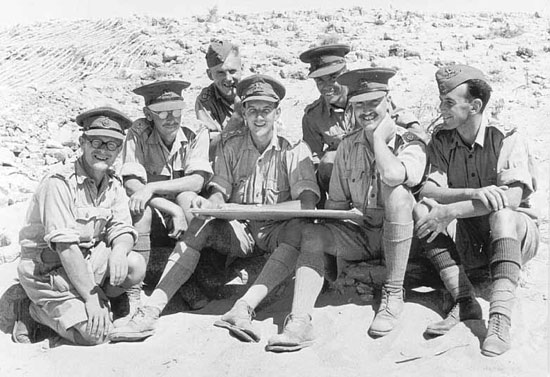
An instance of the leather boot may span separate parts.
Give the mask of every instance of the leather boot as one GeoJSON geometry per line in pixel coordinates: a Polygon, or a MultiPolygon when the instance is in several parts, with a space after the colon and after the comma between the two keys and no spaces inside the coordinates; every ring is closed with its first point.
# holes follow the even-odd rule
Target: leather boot
{"type": "Polygon", "coordinates": [[[382,297],[380,306],[368,331],[369,335],[373,337],[379,337],[387,335],[394,328],[403,309],[403,290],[401,287],[399,290],[391,289],[385,286],[382,289],[382,297]]]}
{"type": "Polygon", "coordinates": [[[481,353],[486,356],[492,357],[500,355],[507,351],[511,348],[511,341],[510,334],[511,320],[503,314],[495,313],[490,315],[487,334],[485,340],[483,341],[481,353]]]}
{"type": "Polygon", "coordinates": [[[474,319],[482,319],[482,309],[475,297],[465,297],[467,298],[462,298],[456,301],[444,320],[429,324],[426,329],[425,334],[432,336],[436,336],[443,335],[450,331],[455,326],[462,321],[474,319]]]}
{"type": "Polygon", "coordinates": [[[283,332],[272,337],[268,341],[266,348],[267,351],[278,352],[290,352],[299,350],[312,345],[315,338],[311,321],[311,316],[308,314],[299,315],[291,313],[286,317],[283,332]]]}

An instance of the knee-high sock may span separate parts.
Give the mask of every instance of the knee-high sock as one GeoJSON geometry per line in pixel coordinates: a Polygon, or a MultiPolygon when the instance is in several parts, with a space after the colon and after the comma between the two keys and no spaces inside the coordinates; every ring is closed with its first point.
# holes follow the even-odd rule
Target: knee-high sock
{"type": "Polygon", "coordinates": [[[292,314],[307,314],[311,315],[316,301],[322,289],[324,281],[324,257],[323,253],[306,251],[302,251],[297,262],[295,285],[292,306],[292,314]]]}
{"type": "Polygon", "coordinates": [[[385,287],[396,290],[402,289],[412,241],[414,222],[404,223],[397,223],[384,220],[383,241],[384,255],[386,263],[386,280],[385,287]]]}
{"type": "Polygon", "coordinates": [[[268,260],[254,283],[241,299],[245,301],[251,308],[256,308],[259,304],[267,295],[271,291],[284,280],[294,271],[299,253],[297,249],[283,242],[275,249],[268,260]]]}
{"type": "Polygon", "coordinates": [[[492,284],[490,307],[489,314],[498,313],[505,315],[511,320],[513,306],[515,299],[515,290],[518,283],[521,265],[521,249],[520,242],[513,238],[500,238],[492,241],[492,252],[491,265],[490,265],[493,283],[492,284]]]}
{"type": "Polygon", "coordinates": [[[200,252],[192,248],[186,246],[184,242],[178,242],[169,258],[165,267],[163,273],[157,286],[147,301],[147,306],[152,306],[158,308],[161,312],[167,304],[170,299],[185,282],[190,278],[196,267],[200,258],[200,252]]]}

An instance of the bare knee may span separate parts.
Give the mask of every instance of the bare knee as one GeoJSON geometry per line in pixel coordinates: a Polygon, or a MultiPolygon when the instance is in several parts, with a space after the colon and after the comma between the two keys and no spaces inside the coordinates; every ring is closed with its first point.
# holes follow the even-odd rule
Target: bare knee
{"type": "Polygon", "coordinates": [[[145,276],[146,272],[146,264],[144,258],[139,254],[133,251],[127,255],[128,263],[128,273],[123,285],[127,287],[133,286],[142,282],[145,276]]]}
{"type": "Polygon", "coordinates": [[[392,187],[383,184],[382,188],[384,199],[385,220],[403,222],[408,221],[412,221],[412,213],[415,202],[414,198],[409,189],[402,185],[392,187]]]}
{"type": "Polygon", "coordinates": [[[414,205],[413,210],[413,218],[415,222],[427,215],[429,213],[429,209],[428,208],[424,203],[420,202],[414,205]]]}
{"type": "Polygon", "coordinates": [[[519,219],[520,214],[514,210],[507,208],[506,208],[493,212],[489,216],[489,220],[492,237],[494,239],[505,237],[516,238],[517,240],[518,234],[522,233],[522,225],[519,219]]]}

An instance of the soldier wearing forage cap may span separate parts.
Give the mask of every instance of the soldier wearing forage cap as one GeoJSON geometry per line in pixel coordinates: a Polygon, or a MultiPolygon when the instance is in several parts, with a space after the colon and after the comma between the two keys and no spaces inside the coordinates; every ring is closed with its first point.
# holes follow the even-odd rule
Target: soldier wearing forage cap
{"type": "MultiPolygon", "coordinates": [[[[310,64],[309,73],[309,78],[313,78],[320,93],[320,97],[305,108],[302,124],[303,139],[311,148],[317,168],[318,181],[322,192],[322,202],[328,189],[337,147],[345,135],[353,130],[355,126],[355,121],[351,110],[348,106],[348,88],[337,81],[338,77],[347,71],[345,57],[350,51],[350,46],[343,44],[334,44],[315,47],[303,52],[299,57],[302,62],[310,64]]],[[[410,112],[398,108],[391,102],[392,115],[398,124],[407,128],[419,122],[410,112]]]]}
{"type": "Polygon", "coordinates": [[[513,300],[521,266],[536,254],[540,235],[528,205],[528,200],[536,187],[527,145],[516,130],[504,130],[488,124],[484,111],[490,98],[491,88],[482,72],[476,68],[464,65],[453,65],[440,68],[435,75],[440,95],[440,107],[443,123],[433,136],[428,149],[430,170],[427,181],[421,192],[424,198],[415,211],[417,218],[417,234],[423,241],[428,256],[438,270],[442,280],[456,303],[443,321],[428,325],[426,332],[430,335],[443,335],[462,320],[481,319],[482,313],[466,273],[468,269],[489,265],[492,280],[488,329],[481,351],[485,356],[498,356],[510,348],[510,331],[513,300]]]}
{"type": "Polygon", "coordinates": [[[240,101],[236,93],[236,87],[242,75],[242,63],[238,46],[226,40],[221,40],[213,39],[209,46],[205,57],[207,65],[207,75],[213,82],[207,87],[203,89],[198,96],[195,103],[195,110],[197,118],[205,124],[209,130],[211,142],[210,149],[210,157],[213,159],[216,147],[221,137],[220,132],[229,124],[231,128],[240,126],[242,123],[242,118],[240,112],[240,101]]]}
{"type": "MultiPolygon", "coordinates": [[[[127,199],[121,180],[110,170],[122,147],[124,132],[131,124],[131,120],[114,108],[102,107],[82,113],[75,119],[84,131],[80,139],[82,154],[77,160],[72,171],[67,174],[51,174],[43,179],[31,201],[24,225],[19,235],[22,251],[18,271],[20,282],[32,302],[30,312],[32,318],[56,331],[63,338],[80,345],[94,345],[108,341],[112,325],[111,315],[106,298],[121,295],[125,290],[143,281],[146,266],[142,258],[132,250],[137,234],[132,225],[127,199]]],[[[18,332],[22,328],[15,326],[14,341],[25,341],[18,332]]]]}
{"type": "MultiPolygon", "coordinates": [[[[192,206],[199,208],[212,208],[223,207],[225,203],[248,205],[268,204],[273,205],[299,199],[303,208],[314,209],[319,195],[309,148],[302,142],[292,143],[276,133],[275,121],[280,115],[279,103],[285,95],[285,88],[277,81],[269,76],[253,75],[241,81],[237,87],[237,93],[243,101],[243,111],[246,127],[235,130],[217,150],[214,176],[207,186],[209,198],[198,196],[192,206]]],[[[136,340],[151,335],[161,312],[178,288],[189,279],[198,264],[201,250],[206,247],[212,248],[231,259],[251,256],[255,248],[273,252],[262,273],[243,299],[235,304],[249,315],[249,306],[255,307],[268,292],[292,272],[300,244],[296,241],[300,228],[301,221],[246,221],[206,220],[196,217],[191,223],[180,244],[170,256],[160,281],[148,301],[125,327],[117,329],[114,338],[122,340],[136,340]]],[[[230,317],[225,319],[221,326],[232,326],[230,317]]]]}
{"type": "Polygon", "coordinates": [[[181,124],[181,120],[183,105],[182,90],[188,87],[190,83],[183,81],[159,81],[137,88],[133,92],[144,97],[145,103],[143,110],[145,118],[136,120],[129,131],[124,145],[122,173],[124,184],[130,198],[129,205],[139,237],[135,249],[148,261],[151,248],[150,231],[154,212],[158,214],[169,232],[169,236],[177,240],[186,229],[192,218],[189,209],[191,200],[201,189],[212,173],[208,158],[209,139],[207,129],[201,128],[197,133],[181,124]]]}

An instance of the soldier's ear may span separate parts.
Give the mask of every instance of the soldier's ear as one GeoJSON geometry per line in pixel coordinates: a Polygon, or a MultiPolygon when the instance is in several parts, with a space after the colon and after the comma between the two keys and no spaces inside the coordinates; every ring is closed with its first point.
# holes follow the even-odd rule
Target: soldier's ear
{"type": "Polygon", "coordinates": [[[210,68],[207,68],[206,72],[209,79],[213,81],[214,79],[211,71],[210,68]]]}
{"type": "Polygon", "coordinates": [[[471,101],[471,112],[474,113],[480,113],[483,105],[483,101],[481,99],[477,98],[475,98],[475,99],[471,101]]]}

